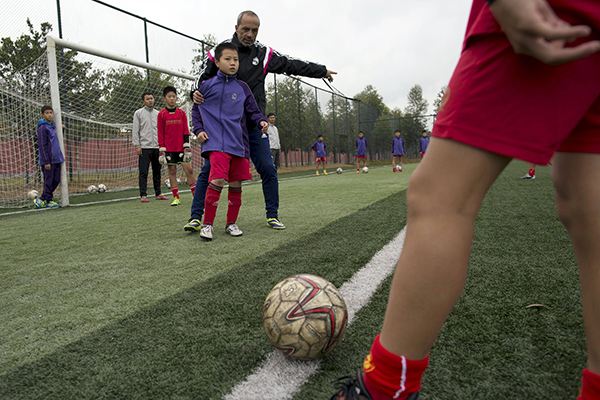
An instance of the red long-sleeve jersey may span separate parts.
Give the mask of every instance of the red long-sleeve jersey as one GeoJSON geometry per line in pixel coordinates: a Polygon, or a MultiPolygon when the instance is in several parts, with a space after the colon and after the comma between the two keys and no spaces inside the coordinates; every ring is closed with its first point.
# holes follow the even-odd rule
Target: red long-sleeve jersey
{"type": "Polygon", "coordinates": [[[158,138],[159,147],[165,147],[167,152],[183,152],[183,143],[188,141],[183,138],[190,135],[187,117],[184,111],[183,111],[177,107],[173,113],[164,107],[159,113],[157,118],[158,138]]]}

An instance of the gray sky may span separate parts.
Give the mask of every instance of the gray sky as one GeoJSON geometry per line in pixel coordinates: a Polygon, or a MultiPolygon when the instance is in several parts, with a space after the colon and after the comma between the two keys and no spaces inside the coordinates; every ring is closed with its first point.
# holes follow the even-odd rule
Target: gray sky
{"type": "MultiPolygon", "coordinates": [[[[352,96],[369,84],[375,86],[388,106],[404,108],[409,88],[415,84],[420,84],[430,105],[439,90],[448,80],[458,58],[470,6],[471,0],[413,0],[393,1],[373,0],[319,1],[309,0],[255,1],[237,0],[208,2],[203,0],[104,0],[109,3],[196,37],[212,32],[220,41],[232,36],[237,15],[241,10],[252,9],[261,17],[261,25],[258,40],[283,53],[299,58],[321,63],[338,72],[334,85],[348,96],[352,96]]],[[[64,39],[145,61],[142,22],[107,9],[89,0],[61,0],[64,39]]],[[[25,31],[25,20],[28,16],[36,26],[43,21],[52,22],[57,32],[56,0],[2,0],[0,8],[0,36],[15,36],[25,31]]],[[[195,43],[149,26],[150,62],[172,69],[189,70],[195,43]]]]}

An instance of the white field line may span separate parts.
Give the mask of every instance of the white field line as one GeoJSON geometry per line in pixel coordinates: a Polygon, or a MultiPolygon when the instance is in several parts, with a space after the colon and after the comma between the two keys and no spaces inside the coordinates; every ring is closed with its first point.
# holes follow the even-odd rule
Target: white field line
{"type": "MultiPolygon", "coordinates": [[[[320,366],[320,361],[309,362],[289,360],[278,351],[273,351],[259,367],[243,381],[237,384],[223,399],[228,400],[276,400],[291,399],[309,377],[317,372],[320,366]]],[[[340,290],[348,308],[348,324],[351,324],[357,312],[368,303],[373,295],[384,280],[393,272],[404,243],[406,227],[399,234],[374,255],[368,263],[353,275],[349,281],[343,284],[340,290]]]]}

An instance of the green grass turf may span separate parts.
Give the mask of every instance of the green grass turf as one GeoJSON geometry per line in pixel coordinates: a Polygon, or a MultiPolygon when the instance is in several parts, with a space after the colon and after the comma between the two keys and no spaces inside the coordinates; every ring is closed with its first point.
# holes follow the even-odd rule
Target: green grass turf
{"type": "MultiPolygon", "coordinates": [[[[475,238],[465,293],[456,306],[431,354],[431,366],[424,378],[423,398],[427,400],[440,399],[524,399],[535,400],[576,398],[581,370],[585,364],[585,350],[576,267],[568,238],[556,216],[553,205],[553,192],[547,168],[538,168],[536,181],[525,181],[518,179],[528,168],[522,163],[512,163],[497,182],[485,202],[477,222],[475,238]],[[548,307],[540,309],[525,309],[531,303],[542,303],[548,307]]],[[[306,383],[294,399],[324,399],[333,392],[326,390],[336,378],[349,374],[361,365],[376,332],[380,330],[389,288],[389,279],[384,289],[379,291],[370,304],[362,310],[333,355],[322,364],[322,372],[306,383]]]]}
{"type": "MultiPolygon", "coordinates": [[[[406,178],[380,170],[369,176],[332,177],[301,182],[312,186],[294,189],[291,184],[281,190],[289,196],[303,194],[299,208],[285,222],[305,220],[301,234],[293,234],[293,227],[285,233],[256,228],[247,223],[250,232],[245,239],[254,247],[267,251],[255,251],[248,257],[237,257],[238,261],[229,266],[227,258],[235,256],[230,245],[226,254],[223,244],[234,240],[220,236],[211,244],[191,242],[191,238],[170,233],[173,249],[181,242],[210,257],[209,249],[221,246],[221,261],[215,273],[203,272],[199,267],[205,263],[200,257],[191,264],[180,254],[178,263],[191,267],[190,282],[181,282],[179,291],[150,304],[137,304],[135,312],[96,329],[72,342],[26,364],[5,369],[4,375],[0,375],[0,398],[23,399],[43,398],[53,399],[118,398],[149,399],[218,399],[249,373],[271,349],[262,331],[260,314],[263,301],[272,286],[287,275],[303,272],[325,276],[338,286],[347,280],[404,226],[404,198],[401,184],[386,187],[375,185],[406,178]],[[320,210],[330,213],[349,206],[346,201],[355,209],[357,201],[367,207],[334,219],[324,227],[312,217],[320,210]],[[367,191],[350,184],[358,179],[371,182],[370,193],[393,193],[380,201],[366,203],[367,191]],[[296,240],[287,240],[277,246],[268,246],[285,234],[292,235],[296,240]],[[364,199],[351,201],[339,195],[351,196],[353,192],[364,199]],[[330,179],[329,191],[314,190],[324,184],[330,179]],[[323,203],[332,192],[338,195],[328,199],[331,209],[323,203]],[[321,225],[320,229],[309,230],[308,224],[321,225]],[[336,180],[347,179],[338,186],[336,180]]],[[[90,321],[98,317],[95,308],[73,303],[73,310],[62,310],[67,316],[54,315],[55,325],[43,330],[46,335],[71,334],[77,329],[76,322],[59,322],[56,318],[82,320],[74,308],[84,308],[90,321]]],[[[167,275],[182,273],[184,266],[165,263],[164,259],[152,276],[156,280],[167,280],[167,275]]],[[[104,292],[104,301],[114,303],[114,296],[121,302],[135,301],[122,291],[116,292],[113,281],[111,291],[104,292]]],[[[92,280],[84,279],[85,292],[96,291],[105,275],[92,280]]],[[[82,273],[80,265],[63,270],[63,278],[82,273]]],[[[239,253],[251,253],[251,247],[241,240],[235,242],[239,253]]],[[[129,287],[135,297],[144,297],[145,288],[129,287]]],[[[88,302],[84,293],[78,293],[79,301],[88,302]]],[[[97,268],[113,270],[106,262],[97,268]]],[[[160,286],[151,294],[158,298],[160,286]]],[[[21,342],[13,339],[13,345],[21,342]]]]}
{"type": "MultiPolygon", "coordinates": [[[[248,263],[281,246],[304,237],[314,238],[334,260],[337,256],[329,245],[332,236],[317,233],[325,226],[405,188],[408,174],[393,174],[384,168],[372,170],[369,175],[343,174],[285,181],[280,187],[282,220],[289,226],[286,231],[275,231],[265,225],[261,185],[248,186],[244,192],[244,202],[239,223],[245,234],[240,238],[230,238],[219,228],[212,243],[201,242],[198,236],[183,232],[182,227],[189,215],[190,194],[183,196],[183,206],[175,208],[169,207],[167,202],[153,201],[146,205],[134,201],[3,217],[0,235],[0,304],[0,374],[4,374],[24,364],[33,362],[64,346],[160,301],[248,263]]],[[[352,229],[338,232],[342,241],[349,236],[359,237],[360,226],[356,224],[352,229]]],[[[222,227],[226,206],[223,200],[215,224],[222,227]]],[[[288,255],[277,261],[289,263],[292,269],[297,256],[288,255]]],[[[300,257],[313,253],[312,246],[307,248],[300,257]]],[[[245,282],[242,274],[230,282],[245,282]]],[[[257,283],[252,281],[244,284],[251,286],[257,283]]]]}

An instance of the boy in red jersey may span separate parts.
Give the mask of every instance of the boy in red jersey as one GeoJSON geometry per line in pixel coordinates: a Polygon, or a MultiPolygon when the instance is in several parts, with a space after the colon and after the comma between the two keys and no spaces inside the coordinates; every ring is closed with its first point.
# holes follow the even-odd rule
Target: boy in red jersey
{"type": "Polygon", "coordinates": [[[180,164],[186,175],[187,180],[193,196],[195,189],[195,181],[193,174],[191,162],[192,160],[192,153],[189,141],[190,136],[188,122],[185,112],[180,109],[176,106],[177,98],[177,93],[175,87],[168,86],[163,89],[163,95],[167,106],[158,113],[157,123],[159,147],[159,163],[168,165],[170,188],[173,195],[173,199],[170,205],[175,206],[180,205],[180,198],[176,174],[177,174],[177,165],[180,164]]]}
{"type": "Polygon", "coordinates": [[[587,339],[587,367],[583,372],[579,400],[599,400],[600,396],[600,254],[596,241],[600,234],[600,64],[600,1],[590,0],[496,0],[490,6],[483,0],[474,0],[461,57],[450,81],[447,94],[436,121],[427,153],[411,177],[408,192],[408,213],[405,243],[394,275],[382,331],[376,338],[357,378],[344,381],[332,399],[413,400],[418,398],[423,374],[428,364],[428,355],[448,315],[464,287],[473,234],[474,222],[486,192],[513,157],[541,165],[547,164],[555,152],[553,175],[559,216],[571,238],[579,266],[585,331],[587,339]],[[438,174],[446,165],[453,165],[445,174],[438,174]],[[434,252],[431,243],[437,243],[434,252]]]}

